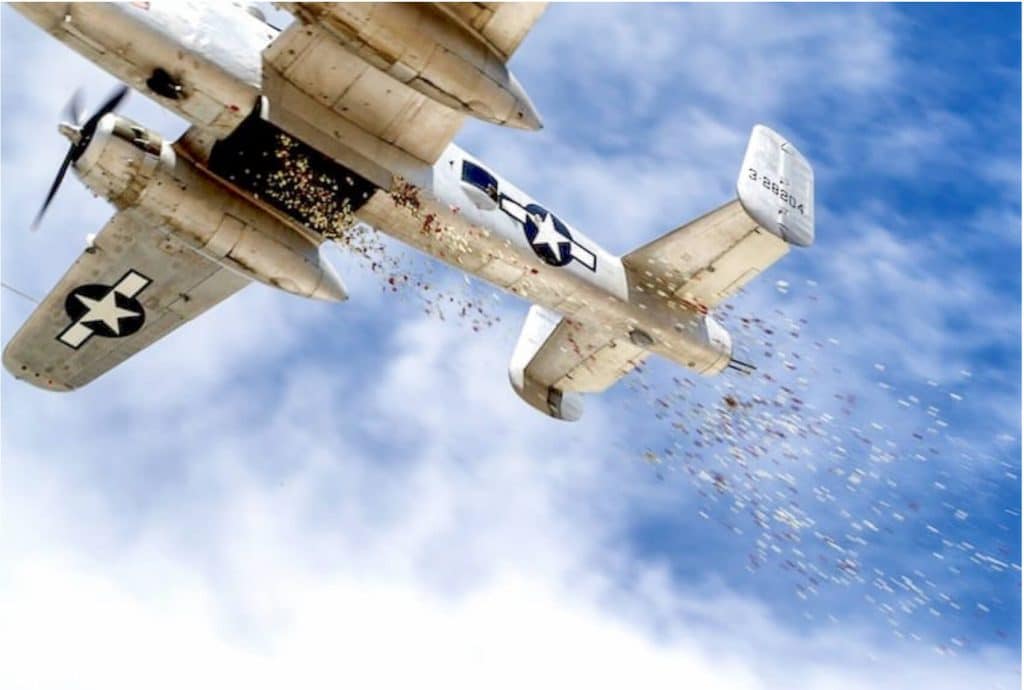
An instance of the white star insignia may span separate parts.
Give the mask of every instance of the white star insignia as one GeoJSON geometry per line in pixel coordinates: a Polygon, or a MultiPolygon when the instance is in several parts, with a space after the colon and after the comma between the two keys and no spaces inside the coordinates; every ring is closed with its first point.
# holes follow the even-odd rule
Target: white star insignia
{"type": "Polygon", "coordinates": [[[539,215],[531,214],[531,218],[537,230],[537,232],[530,244],[535,247],[542,246],[547,246],[554,257],[561,257],[561,245],[569,245],[570,241],[563,235],[556,230],[554,224],[551,214],[547,213],[542,220],[539,215]]]}
{"type": "Polygon", "coordinates": [[[101,300],[96,300],[80,295],[74,295],[89,311],[80,319],[80,323],[101,322],[111,328],[116,335],[120,334],[120,319],[141,316],[139,312],[125,309],[116,305],[116,292],[112,289],[101,300]]]}

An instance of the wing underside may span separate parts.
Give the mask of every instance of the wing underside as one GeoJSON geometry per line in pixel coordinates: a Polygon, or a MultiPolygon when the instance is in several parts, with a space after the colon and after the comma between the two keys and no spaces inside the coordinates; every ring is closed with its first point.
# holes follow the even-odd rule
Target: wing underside
{"type": "Polygon", "coordinates": [[[492,49],[505,59],[509,59],[530,30],[546,9],[546,3],[522,2],[492,2],[490,3],[435,3],[436,6],[482,37],[492,49]]]}
{"type": "Polygon", "coordinates": [[[45,298],[6,347],[3,358],[5,367],[17,378],[50,390],[70,390],[83,386],[247,285],[251,281],[214,263],[158,229],[136,208],[116,213],[86,250],[45,298]]]}
{"type": "MultiPolygon", "coordinates": [[[[341,137],[324,137],[320,143],[329,154],[334,147],[346,147],[357,137],[373,141],[383,155],[407,154],[426,162],[434,162],[462,126],[463,116],[404,85],[369,64],[337,42],[327,29],[317,24],[305,25],[297,21],[277,37],[264,53],[264,92],[271,101],[270,116],[291,130],[298,129],[296,121],[330,136],[337,132],[341,137]]],[[[300,136],[305,132],[293,131],[300,136]]]]}
{"type": "MultiPolygon", "coordinates": [[[[391,180],[385,171],[400,168],[402,163],[416,165],[435,162],[461,127],[466,114],[429,95],[439,85],[425,78],[414,80],[408,64],[417,64],[443,75],[445,62],[451,55],[435,47],[426,50],[415,26],[402,26],[399,32],[383,18],[397,7],[386,4],[316,3],[281,3],[297,20],[277,37],[263,53],[263,91],[269,101],[269,119],[334,158],[363,165],[359,172],[383,185],[391,180]],[[359,16],[359,34],[339,19],[359,16]]],[[[418,11],[437,30],[469,33],[501,61],[508,60],[544,10],[544,3],[423,3],[418,11]]]]}

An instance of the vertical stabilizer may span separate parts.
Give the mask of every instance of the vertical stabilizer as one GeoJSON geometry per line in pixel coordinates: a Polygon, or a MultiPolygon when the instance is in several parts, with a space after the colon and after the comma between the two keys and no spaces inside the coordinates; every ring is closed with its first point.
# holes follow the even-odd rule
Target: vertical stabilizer
{"type": "Polygon", "coordinates": [[[814,239],[814,182],[813,171],[807,161],[794,145],[772,130],[762,125],[756,125],[752,131],[737,184],[738,197],[747,214],[762,228],[794,245],[810,246],[814,239]]]}

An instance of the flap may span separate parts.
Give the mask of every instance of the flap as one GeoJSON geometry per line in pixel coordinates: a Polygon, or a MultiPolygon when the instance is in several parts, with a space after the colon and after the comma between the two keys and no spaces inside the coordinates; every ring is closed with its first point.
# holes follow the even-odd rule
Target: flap
{"type": "Polygon", "coordinates": [[[85,252],[76,261],[7,345],[3,357],[4,366],[17,378],[46,389],[64,391],[83,386],[247,285],[251,281],[214,263],[147,222],[147,217],[135,208],[116,213],[85,252]]]}

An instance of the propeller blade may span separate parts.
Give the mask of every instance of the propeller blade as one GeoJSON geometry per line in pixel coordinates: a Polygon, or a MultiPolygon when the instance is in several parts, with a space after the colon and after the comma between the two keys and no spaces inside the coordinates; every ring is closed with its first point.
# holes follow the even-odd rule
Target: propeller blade
{"type": "Polygon", "coordinates": [[[106,114],[115,110],[127,96],[129,88],[123,85],[108,98],[108,99],[89,119],[82,127],[84,136],[91,136],[100,119],[106,114]]]}
{"type": "Polygon", "coordinates": [[[82,121],[82,109],[81,105],[82,99],[82,90],[77,88],[65,106],[63,111],[64,115],[72,125],[79,126],[82,121]]]}
{"type": "Polygon", "coordinates": [[[64,158],[58,173],[41,208],[31,226],[31,231],[36,231],[44,214],[55,195],[66,174],[68,168],[72,161],[75,147],[71,147],[64,158]]]}
{"type": "MultiPolygon", "coordinates": [[[[74,162],[84,153],[92,138],[101,119],[107,114],[117,109],[129,93],[129,87],[122,84],[78,130],[79,136],[76,140],[71,136],[73,142],[61,165],[42,206],[31,226],[32,231],[37,230],[41,220],[62,182],[70,165],[74,162]]],[[[81,118],[81,91],[77,90],[72,96],[65,107],[65,114],[71,118],[73,124],[77,127],[81,118]]]]}

